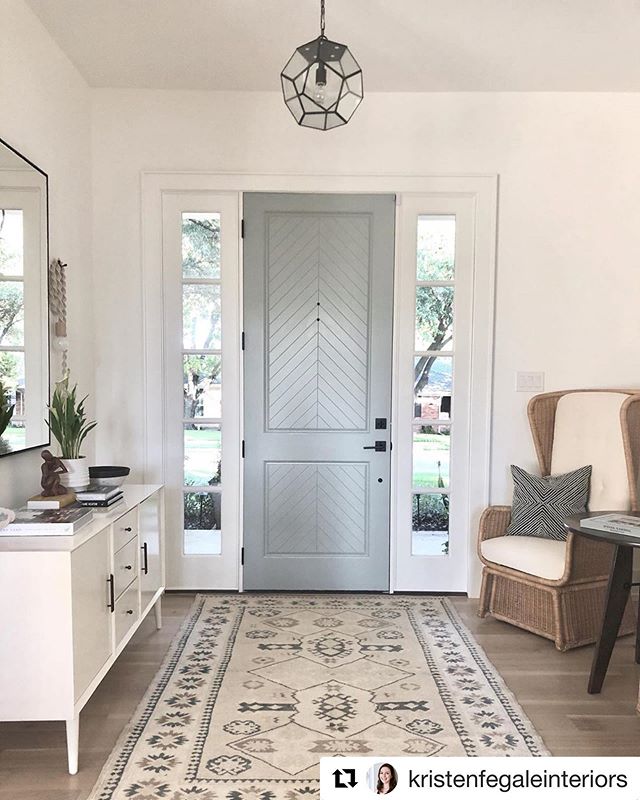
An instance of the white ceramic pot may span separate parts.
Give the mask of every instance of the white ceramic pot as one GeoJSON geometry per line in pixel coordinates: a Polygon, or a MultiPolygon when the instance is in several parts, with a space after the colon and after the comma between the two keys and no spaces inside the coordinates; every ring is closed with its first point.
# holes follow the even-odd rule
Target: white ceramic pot
{"type": "Polygon", "coordinates": [[[75,459],[61,459],[67,470],[67,473],[60,473],[60,477],[62,485],[73,490],[80,490],[86,488],[90,482],[88,467],[88,463],[86,457],[82,457],[75,459]]]}

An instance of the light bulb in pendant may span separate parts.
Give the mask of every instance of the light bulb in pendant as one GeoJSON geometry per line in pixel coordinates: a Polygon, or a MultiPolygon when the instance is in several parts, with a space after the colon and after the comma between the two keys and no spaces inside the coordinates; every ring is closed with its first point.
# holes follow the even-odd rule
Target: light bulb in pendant
{"type": "Polygon", "coordinates": [[[323,63],[319,63],[315,76],[315,82],[313,96],[315,101],[323,106],[326,98],[326,86],[327,78],[326,69],[323,63]]]}

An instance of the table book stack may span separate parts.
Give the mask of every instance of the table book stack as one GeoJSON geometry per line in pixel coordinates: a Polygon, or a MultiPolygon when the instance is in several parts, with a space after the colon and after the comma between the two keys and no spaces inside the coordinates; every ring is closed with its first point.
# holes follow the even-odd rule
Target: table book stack
{"type": "Polygon", "coordinates": [[[611,532],[626,535],[640,536],[640,517],[631,516],[622,514],[607,514],[597,516],[584,518],[579,521],[582,528],[611,532]]]}
{"type": "Polygon", "coordinates": [[[51,536],[59,535],[66,536],[72,535],[94,518],[91,509],[83,508],[76,505],[56,510],[35,510],[24,507],[18,510],[14,521],[0,530],[0,536],[36,536],[40,535],[51,536]]]}
{"type": "Polygon", "coordinates": [[[81,506],[101,510],[109,509],[123,500],[123,492],[121,487],[107,484],[94,483],[90,485],[85,489],[76,493],[76,500],[81,506]]]}

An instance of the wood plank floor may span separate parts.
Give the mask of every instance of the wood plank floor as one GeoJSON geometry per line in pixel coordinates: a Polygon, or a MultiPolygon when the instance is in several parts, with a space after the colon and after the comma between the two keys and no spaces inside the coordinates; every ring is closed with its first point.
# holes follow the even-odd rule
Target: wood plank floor
{"type": "Polygon", "coordinates": [[[586,690],[594,646],[578,648],[564,653],[557,652],[552,642],[491,618],[479,619],[476,614],[477,601],[454,597],[452,601],[463,619],[531,720],[553,755],[602,756],[640,756],[640,714],[635,712],[640,678],[640,667],[634,663],[634,636],[622,637],[616,644],[601,694],[589,695],[586,690]]]}
{"type": "MultiPolygon", "coordinates": [[[[491,619],[480,620],[475,616],[476,602],[457,597],[453,601],[461,616],[511,689],[554,755],[607,755],[640,756],[640,716],[635,712],[640,670],[633,662],[633,640],[628,636],[618,642],[602,694],[590,697],[585,691],[593,648],[582,648],[562,654],[556,651],[551,642],[491,619]]],[[[80,726],[80,772],[75,776],[67,775],[64,723],[57,722],[0,723],[0,800],[85,800],[117,739],[154,676],[170,643],[193,602],[193,595],[171,594],[163,602],[164,628],[156,632],[152,615],[145,621],[82,712],[80,726]]]]}

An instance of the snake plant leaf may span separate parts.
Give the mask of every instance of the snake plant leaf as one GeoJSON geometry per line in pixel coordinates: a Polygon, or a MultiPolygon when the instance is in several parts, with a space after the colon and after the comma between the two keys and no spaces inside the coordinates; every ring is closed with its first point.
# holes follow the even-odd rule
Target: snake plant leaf
{"type": "Polygon", "coordinates": [[[70,389],[68,372],[63,379],[55,384],[55,388],[49,409],[50,413],[49,420],[45,420],[53,436],[59,444],[62,458],[79,458],[81,446],[88,433],[97,425],[96,421],[88,422],[84,405],[88,394],[77,403],[77,383],[70,389]]]}

